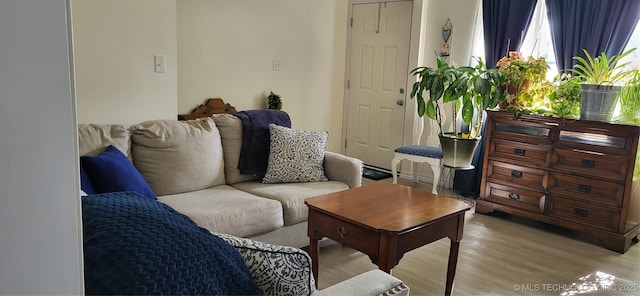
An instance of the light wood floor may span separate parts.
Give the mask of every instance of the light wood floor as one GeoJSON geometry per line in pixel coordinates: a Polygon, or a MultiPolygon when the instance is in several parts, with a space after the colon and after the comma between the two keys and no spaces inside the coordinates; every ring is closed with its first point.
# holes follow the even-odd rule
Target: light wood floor
{"type": "MultiPolygon", "coordinates": [[[[464,236],[461,242],[453,293],[459,295],[574,295],[578,294],[597,295],[640,295],[640,244],[634,244],[627,253],[621,254],[605,249],[593,237],[542,223],[529,221],[506,215],[489,215],[477,214],[472,210],[466,213],[464,236]],[[609,290],[602,288],[611,283],[609,290]]],[[[443,295],[450,240],[445,238],[407,253],[391,273],[406,283],[411,288],[411,295],[443,295]]],[[[318,285],[321,289],[369,270],[377,268],[366,256],[350,248],[331,242],[321,247],[318,285]]],[[[416,184],[401,179],[399,183],[431,190],[431,183],[416,184]]],[[[455,197],[453,193],[440,194],[455,197]]],[[[391,182],[387,179],[379,182],[391,182]]]]}

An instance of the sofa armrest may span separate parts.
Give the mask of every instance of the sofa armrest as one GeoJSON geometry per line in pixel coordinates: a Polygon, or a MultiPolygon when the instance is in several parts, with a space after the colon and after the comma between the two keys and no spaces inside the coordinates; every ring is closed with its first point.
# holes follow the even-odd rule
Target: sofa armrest
{"type": "Polygon", "coordinates": [[[214,233],[235,247],[245,260],[255,282],[265,295],[310,295],[316,292],[315,283],[312,271],[312,261],[308,254],[304,251],[300,249],[291,247],[274,245],[245,238],[241,238],[227,234],[214,233]]]}
{"type": "Polygon", "coordinates": [[[361,160],[351,157],[329,151],[325,151],[324,166],[325,174],[329,180],[336,181],[340,181],[348,184],[350,188],[358,187],[362,185],[362,172],[363,164],[361,160]]]}
{"type": "Polygon", "coordinates": [[[314,296],[365,295],[394,296],[408,296],[410,293],[410,289],[400,280],[378,269],[375,269],[338,283],[315,293],[314,296]]]}

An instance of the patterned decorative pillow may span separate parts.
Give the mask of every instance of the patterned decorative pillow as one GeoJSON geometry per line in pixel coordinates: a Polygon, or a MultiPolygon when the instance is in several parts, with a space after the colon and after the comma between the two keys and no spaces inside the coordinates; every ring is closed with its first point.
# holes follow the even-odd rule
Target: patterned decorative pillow
{"type": "Polygon", "coordinates": [[[324,173],[324,155],[328,133],[324,131],[307,131],[297,130],[272,124],[270,124],[270,150],[267,171],[262,181],[264,183],[292,183],[329,181],[324,173]]]}
{"type": "Polygon", "coordinates": [[[304,251],[297,248],[270,244],[245,238],[241,238],[227,234],[213,233],[237,249],[245,261],[257,286],[261,289],[264,295],[285,295],[290,296],[312,295],[316,292],[315,283],[312,271],[312,262],[310,256],[304,251]]]}

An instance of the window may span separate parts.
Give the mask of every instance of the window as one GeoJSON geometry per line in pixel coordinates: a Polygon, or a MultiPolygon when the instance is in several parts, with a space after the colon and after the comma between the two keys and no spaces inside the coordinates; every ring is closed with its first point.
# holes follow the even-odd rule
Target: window
{"type": "MultiPolygon", "coordinates": [[[[533,56],[539,57],[540,56],[545,57],[550,67],[547,73],[547,79],[552,80],[558,73],[553,46],[545,1],[538,0],[536,5],[531,23],[524,37],[520,51],[523,53],[524,57],[533,56]]],[[[621,62],[629,62],[628,67],[635,68],[640,68],[640,21],[634,30],[634,32],[627,45],[624,51],[634,48],[638,48],[633,53],[624,58],[621,62]]],[[[482,24],[482,6],[478,10],[476,25],[476,29],[474,41],[473,55],[476,56],[484,57],[484,48],[482,24]]]]}
{"type": "Polygon", "coordinates": [[[640,22],[638,22],[630,39],[625,48],[623,52],[631,49],[632,47],[637,49],[629,55],[625,57],[621,60],[621,64],[627,62],[630,64],[626,67],[640,69],[640,22]]]}
{"type": "Polygon", "coordinates": [[[558,73],[549,23],[547,16],[547,11],[545,1],[537,1],[531,23],[525,36],[520,50],[523,54],[524,57],[532,56],[537,57],[544,57],[551,68],[547,72],[547,79],[552,80],[558,73]]]}

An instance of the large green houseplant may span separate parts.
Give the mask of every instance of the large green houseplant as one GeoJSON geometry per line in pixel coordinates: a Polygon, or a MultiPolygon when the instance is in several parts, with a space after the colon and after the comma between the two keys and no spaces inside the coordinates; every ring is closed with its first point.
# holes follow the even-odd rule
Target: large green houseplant
{"type": "Polygon", "coordinates": [[[417,105],[417,112],[420,117],[426,115],[437,123],[439,131],[439,137],[444,156],[443,161],[444,165],[452,167],[469,167],[473,153],[481,136],[482,125],[485,115],[485,110],[494,108],[506,99],[506,95],[502,85],[504,81],[496,69],[488,69],[482,60],[478,58],[478,65],[474,67],[449,65],[440,55],[436,53],[436,67],[422,67],[414,68],[410,73],[418,78],[413,85],[410,97],[416,99],[417,105]],[[445,108],[451,108],[451,113],[453,117],[451,131],[444,131],[445,108]],[[468,130],[463,131],[461,122],[468,126],[468,130]]]}
{"type": "Polygon", "coordinates": [[[578,62],[571,70],[575,75],[581,79],[581,85],[582,97],[580,111],[580,115],[581,119],[601,121],[610,121],[616,104],[618,93],[625,78],[632,74],[632,70],[625,70],[624,67],[629,63],[620,63],[621,59],[633,52],[635,47],[619,55],[608,57],[603,51],[600,56],[592,57],[588,50],[583,50],[585,57],[572,57],[578,62]]]}

